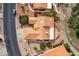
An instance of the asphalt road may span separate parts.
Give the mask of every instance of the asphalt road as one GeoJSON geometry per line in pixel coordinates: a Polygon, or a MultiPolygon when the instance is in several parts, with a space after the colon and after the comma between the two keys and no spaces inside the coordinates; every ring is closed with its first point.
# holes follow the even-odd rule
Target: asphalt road
{"type": "Polygon", "coordinates": [[[3,6],[3,11],[4,9],[3,14],[3,23],[4,29],[3,27],[4,31],[4,38],[7,50],[9,56],[21,56],[20,50],[18,44],[16,34],[16,29],[15,20],[15,16],[13,14],[13,9],[17,8],[16,7],[16,4],[14,3],[9,4],[11,3],[4,3],[3,6]]]}

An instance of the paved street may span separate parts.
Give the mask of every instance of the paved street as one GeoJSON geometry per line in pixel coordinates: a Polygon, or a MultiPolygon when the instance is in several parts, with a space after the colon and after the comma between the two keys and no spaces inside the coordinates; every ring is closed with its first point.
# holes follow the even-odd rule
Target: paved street
{"type": "Polygon", "coordinates": [[[4,12],[3,10],[3,17],[5,18],[3,18],[4,32],[4,38],[7,50],[9,56],[20,56],[21,54],[18,46],[16,34],[15,19],[15,16],[13,14],[13,9],[17,8],[16,7],[16,4],[12,3],[11,4],[7,3],[4,3],[3,8],[4,12]]]}

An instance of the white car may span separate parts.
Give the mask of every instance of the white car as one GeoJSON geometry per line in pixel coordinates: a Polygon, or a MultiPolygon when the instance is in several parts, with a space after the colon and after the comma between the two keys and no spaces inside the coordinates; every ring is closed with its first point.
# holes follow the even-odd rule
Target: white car
{"type": "Polygon", "coordinates": [[[16,9],[13,9],[13,15],[16,16],[16,9]]]}

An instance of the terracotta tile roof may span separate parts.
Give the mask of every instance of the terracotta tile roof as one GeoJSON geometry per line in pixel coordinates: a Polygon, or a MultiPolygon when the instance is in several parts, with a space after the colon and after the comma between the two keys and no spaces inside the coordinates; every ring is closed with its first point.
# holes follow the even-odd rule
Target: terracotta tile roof
{"type": "Polygon", "coordinates": [[[29,17],[29,24],[34,24],[38,19],[39,21],[39,17],[29,17]]]}
{"type": "Polygon", "coordinates": [[[45,27],[53,27],[54,25],[54,18],[52,17],[42,16],[37,18],[38,21],[35,23],[34,28],[45,27]]]}
{"type": "Polygon", "coordinates": [[[47,3],[34,3],[33,5],[33,9],[47,9],[47,3]]]}
{"type": "Polygon", "coordinates": [[[35,30],[32,28],[26,28],[22,31],[24,31],[24,39],[31,39],[35,40],[40,39],[40,40],[49,39],[49,37],[48,33],[45,33],[46,30],[47,32],[47,30],[43,28],[35,30]]]}
{"type": "MultiPolygon", "coordinates": [[[[34,27],[33,28],[31,27],[24,28],[23,32],[24,30],[24,39],[32,39],[35,40],[33,39],[37,40],[35,39],[44,40],[50,39],[50,33],[51,35],[50,30],[50,28],[54,28],[54,18],[52,17],[42,16],[38,16],[40,17],[29,17],[29,24],[34,24],[34,27]]],[[[56,39],[58,39],[61,33],[57,30],[59,29],[57,27],[55,35],[56,39]]],[[[53,31],[52,30],[52,32],[53,32],[53,31]]],[[[52,37],[53,37],[53,36],[52,35],[52,37]]]]}
{"type": "Polygon", "coordinates": [[[54,19],[50,17],[42,16],[40,17],[33,17],[29,18],[29,23],[33,24],[34,22],[34,28],[28,27],[24,29],[24,38],[27,39],[38,39],[42,40],[47,39],[45,40],[49,39],[49,36],[50,32],[49,34],[50,27],[53,27],[54,25],[54,19]]]}
{"type": "Polygon", "coordinates": [[[51,49],[39,55],[42,56],[68,56],[68,53],[63,45],[62,44],[61,46],[51,49]]]}
{"type": "Polygon", "coordinates": [[[32,30],[34,29],[30,27],[26,28],[23,29],[24,35],[24,39],[35,39],[35,37],[40,33],[36,30],[32,30]]]}

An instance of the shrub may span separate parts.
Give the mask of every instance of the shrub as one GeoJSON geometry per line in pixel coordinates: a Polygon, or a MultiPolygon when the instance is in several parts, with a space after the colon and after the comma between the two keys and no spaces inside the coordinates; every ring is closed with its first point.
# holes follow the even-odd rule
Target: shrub
{"type": "Polygon", "coordinates": [[[21,25],[24,25],[28,23],[28,16],[26,15],[21,16],[19,17],[19,21],[21,25]]]}
{"type": "Polygon", "coordinates": [[[52,44],[53,43],[49,42],[47,43],[47,47],[51,49],[52,48],[52,44]]]}
{"type": "Polygon", "coordinates": [[[46,45],[43,43],[40,44],[40,49],[43,50],[47,49],[46,48],[46,45]]]}
{"type": "Polygon", "coordinates": [[[76,32],[76,36],[79,40],[79,30],[77,31],[76,32]]]}
{"type": "Polygon", "coordinates": [[[59,46],[60,45],[57,44],[53,45],[53,48],[55,48],[59,46]]]}
{"type": "Polygon", "coordinates": [[[67,43],[63,45],[65,46],[65,47],[68,52],[72,52],[69,45],[67,43]]]}

